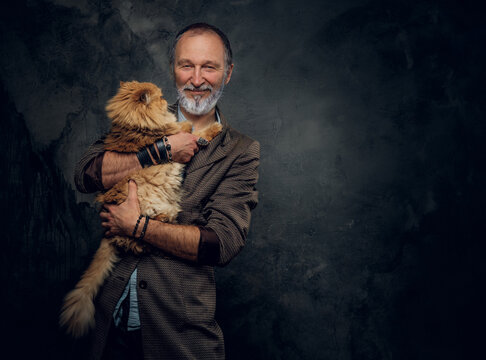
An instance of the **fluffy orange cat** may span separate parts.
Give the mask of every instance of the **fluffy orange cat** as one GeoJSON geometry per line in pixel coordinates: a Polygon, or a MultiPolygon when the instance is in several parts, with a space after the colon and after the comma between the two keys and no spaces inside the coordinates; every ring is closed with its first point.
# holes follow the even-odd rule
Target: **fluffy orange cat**
{"type": "MultiPolygon", "coordinates": [[[[161,90],[153,83],[121,82],[119,91],[108,103],[106,108],[108,116],[112,121],[112,127],[104,142],[105,150],[129,153],[137,152],[165,136],[173,135],[181,131],[191,132],[192,124],[188,122],[178,123],[174,115],[167,110],[167,102],[163,99],[161,90]]],[[[118,260],[118,249],[139,254],[150,249],[148,244],[140,243],[129,237],[116,236],[103,239],[91,263],[74,289],[66,295],[60,316],[60,325],[66,328],[67,332],[74,337],[84,336],[94,325],[94,316],[95,310],[93,301],[98,291],[118,260]]],[[[142,214],[157,220],[174,223],[180,210],[182,174],[184,165],[177,163],[167,163],[142,169],[128,176],[106,192],[98,195],[96,201],[105,204],[120,204],[126,200],[128,192],[128,180],[133,179],[137,185],[137,193],[142,214]]],[[[220,132],[222,127],[219,123],[213,123],[195,135],[210,141],[220,132]]]]}

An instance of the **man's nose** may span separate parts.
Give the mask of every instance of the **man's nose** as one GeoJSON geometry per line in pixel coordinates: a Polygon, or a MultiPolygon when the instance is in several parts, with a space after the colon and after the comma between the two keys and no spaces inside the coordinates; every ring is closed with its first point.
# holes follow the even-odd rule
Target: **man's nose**
{"type": "Polygon", "coordinates": [[[197,87],[201,86],[204,82],[204,80],[202,76],[201,69],[196,68],[194,71],[191,81],[194,86],[197,87]]]}

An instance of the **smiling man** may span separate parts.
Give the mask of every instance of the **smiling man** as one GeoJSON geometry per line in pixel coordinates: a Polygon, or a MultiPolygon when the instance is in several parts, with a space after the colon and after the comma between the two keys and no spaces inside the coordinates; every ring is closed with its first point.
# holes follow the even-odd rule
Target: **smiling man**
{"type": "MultiPolygon", "coordinates": [[[[198,138],[192,134],[180,133],[167,137],[172,149],[162,148],[160,142],[151,145],[161,151],[171,152],[173,161],[187,164],[183,186],[184,195],[177,225],[142,218],[135,235],[139,237],[142,229],[146,230],[143,240],[158,248],[157,252],[140,256],[125,253],[95,299],[96,313],[96,327],[92,334],[91,359],[224,359],[223,335],[215,319],[216,292],[214,278],[214,266],[225,266],[243,248],[250,225],[250,212],[258,202],[255,187],[258,177],[259,143],[231,128],[216,105],[231,77],[233,67],[231,47],[226,35],[213,26],[198,22],[179,31],[170,52],[170,59],[179,101],[169,108],[177,115],[179,121],[190,120],[196,130],[218,120],[224,129],[207,146],[199,147],[198,138]]],[[[158,159],[148,156],[149,149],[145,149],[136,154],[126,154],[103,151],[102,138],[90,147],[76,167],[75,181],[79,191],[86,192],[108,189],[127,175],[143,167],[166,162],[169,156],[162,156],[158,159]]],[[[140,212],[135,183],[130,181],[128,199],[119,206],[106,206],[106,210],[100,213],[107,236],[118,235],[132,236],[140,212]]]]}
{"type": "MultiPolygon", "coordinates": [[[[175,49],[175,58],[174,71],[176,85],[179,96],[179,102],[186,116],[190,114],[191,121],[197,120],[202,117],[203,121],[197,121],[198,125],[206,125],[210,121],[214,120],[216,104],[223,92],[224,86],[230,81],[233,66],[228,42],[228,51],[225,51],[226,47],[221,47],[222,38],[216,33],[210,32],[202,33],[198,31],[186,31],[179,40],[175,49]]],[[[172,56],[170,62],[174,61],[172,56]]]]}

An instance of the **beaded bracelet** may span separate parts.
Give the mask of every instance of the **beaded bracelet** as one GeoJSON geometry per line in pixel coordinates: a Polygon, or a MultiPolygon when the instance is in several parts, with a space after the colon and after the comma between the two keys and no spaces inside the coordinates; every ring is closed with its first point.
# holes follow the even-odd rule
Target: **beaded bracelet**
{"type": "Polygon", "coordinates": [[[172,157],[171,146],[166,135],[165,137],[164,135],[163,140],[165,144],[165,147],[167,151],[168,159],[169,163],[173,162],[172,161],[172,157]]]}
{"type": "Polygon", "coordinates": [[[145,223],[143,227],[142,231],[138,239],[137,240],[138,242],[142,241],[145,235],[145,234],[148,224],[150,218],[149,218],[147,214],[145,217],[145,223]]]}
{"type": "Polygon", "coordinates": [[[143,216],[141,213],[138,218],[132,234],[132,237],[136,238],[136,233],[141,220],[143,216]]]}

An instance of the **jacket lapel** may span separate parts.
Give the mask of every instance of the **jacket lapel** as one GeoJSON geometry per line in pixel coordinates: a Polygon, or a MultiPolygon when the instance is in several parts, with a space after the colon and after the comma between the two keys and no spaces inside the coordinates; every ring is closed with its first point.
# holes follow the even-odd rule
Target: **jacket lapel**
{"type": "Polygon", "coordinates": [[[198,153],[197,152],[186,167],[186,175],[202,167],[213,163],[225,157],[228,152],[232,149],[235,142],[232,139],[227,121],[218,109],[220,115],[221,123],[223,127],[221,133],[216,136],[206,147],[200,147],[198,153]]]}

